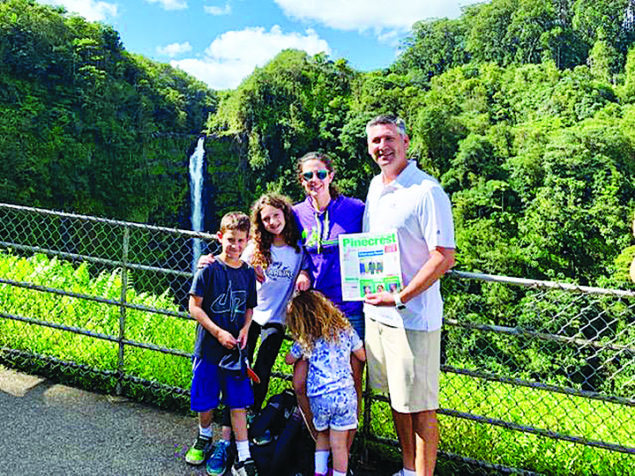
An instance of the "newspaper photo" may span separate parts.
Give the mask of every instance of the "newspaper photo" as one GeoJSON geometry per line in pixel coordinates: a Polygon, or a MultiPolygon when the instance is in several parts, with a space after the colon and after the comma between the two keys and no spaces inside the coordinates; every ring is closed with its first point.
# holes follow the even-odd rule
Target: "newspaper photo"
{"type": "Polygon", "coordinates": [[[380,233],[368,233],[346,234],[339,235],[339,247],[341,267],[342,296],[344,301],[352,301],[363,300],[365,295],[383,291],[396,292],[402,289],[402,282],[399,255],[399,249],[396,229],[380,233]]]}

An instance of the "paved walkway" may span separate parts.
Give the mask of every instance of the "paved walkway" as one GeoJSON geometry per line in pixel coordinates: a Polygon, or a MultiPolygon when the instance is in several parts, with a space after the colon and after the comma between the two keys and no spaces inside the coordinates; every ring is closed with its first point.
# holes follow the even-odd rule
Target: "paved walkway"
{"type": "MultiPolygon", "coordinates": [[[[197,426],[196,417],[178,415],[122,398],[93,393],[54,383],[44,378],[28,375],[0,367],[0,476],[38,475],[55,476],[144,476],[196,476],[205,474],[204,467],[194,468],[184,462],[186,447],[194,439],[197,426]]],[[[357,472],[361,476],[378,476],[378,472],[357,472]]]]}
{"type": "Polygon", "coordinates": [[[205,474],[204,468],[196,469],[184,463],[184,445],[189,445],[195,435],[197,422],[194,417],[178,415],[133,402],[127,399],[97,394],[53,383],[45,379],[20,373],[0,367],[0,475],[14,476],[21,475],[81,475],[128,476],[155,475],[192,476],[205,474]]]}

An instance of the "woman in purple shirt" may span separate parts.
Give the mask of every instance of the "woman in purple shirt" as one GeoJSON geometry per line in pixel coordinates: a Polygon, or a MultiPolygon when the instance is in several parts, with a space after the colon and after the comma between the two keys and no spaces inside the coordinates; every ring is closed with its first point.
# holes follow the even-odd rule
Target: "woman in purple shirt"
{"type": "MultiPolygon", "coordinates": [[[[310,272],[313,287],[330,299],[346,316],[361,339],[364,340],[364,319],[361,301],[343,301],[342,296],[338,236],[342,234],[357,233],[362,232],[364,204],[361,200],[341,195],[333,184],[335,173],[331,160],[326,154],[311,151],[298,160],[297,165],[298,178],[307,196],[305,200],[297,204],[293,207],[306,251],[310,261],[310,272]]],[[[294,386],[302,410],[306,413],[309,407],[305,388],[307,367],[306,360],[295,363],[294,374],[294,386]]],[[[358,401],[361,397],[362,377],[364,363],[353,357],[351,361],[358,401]]]]}

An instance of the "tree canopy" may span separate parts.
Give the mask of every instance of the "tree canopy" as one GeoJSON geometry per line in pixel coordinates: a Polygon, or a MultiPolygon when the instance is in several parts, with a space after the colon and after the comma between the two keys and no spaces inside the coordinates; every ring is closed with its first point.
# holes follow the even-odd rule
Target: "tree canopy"
{"type": "Polygon", "coordinates": [[[143,221],[161,221],[177,215],[186,189],[186,182],[180,178],[184,152],[192,140],[191,135],[200,133],[209,113],[215,110],[217,98],[204,84],[175,69],[126,52],[116,31],[106,25],[88,22],[79,17],[65,15],[62,10],[25,0],[11,0],[0,3],[0,171],[0,200],[143,221]]]}
{"type": "Polygon", "coordinates": [[[0,200],[170,225],[187,226],[187,158],[199,133],[207,134],[208,225],[230,208],[247,208],[262,191],[277,190],[301,199],[293,164],[307,151],[323,150],[335,158],[337,183],[343,192],[364,199],[370,178],[379,171],[366,152],[365,123],[379,113],[400,114],[406,121],[411,140],[410,155],[443,184],[454,206],[460,269],[529,277],[574,280],[583,284],[627,285],[621,252],[631,244],[630,225],[635,207],[635,0],[496,0],[467,7],[460,18],[417,21],[394,63],[383,71],[357,72],[344,60],[287,49],[253,73],[235,90],[216,92],[182,72],[125,51],[116,30],[28,0],[7,0],[0,4],[0,200]]]}

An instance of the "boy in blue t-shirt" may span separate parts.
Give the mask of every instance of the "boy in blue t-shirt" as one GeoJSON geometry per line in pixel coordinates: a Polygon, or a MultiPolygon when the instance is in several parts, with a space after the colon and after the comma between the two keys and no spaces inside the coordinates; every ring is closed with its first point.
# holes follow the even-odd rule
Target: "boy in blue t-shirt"
{"type": "MultiPolygon", "coordinates": [[[[239,259],[247,243],[250,226],[249,218],[241,212],[230,212],[222,218],[218,235],[222,248],[214,263],[198,271],[195,276],[189,294],[189,312],[198,322],[194,354],[191,393],[191,408],[199,415],[199,434],[193,447],[186,453],[186,461],[197,466],[203,463],[211,447],[212,437],[212,413],[221,401],[230,409],[232,429],[236,440],[238,460],[231,473],[241,476],[256,475],[256,468],[249,451],[246,414],[247,408],[253,404],[253,393],[250,382],[246,375],[229,373],[221,368],[220,363],[222,358],[238,346],[243,349],[246,344],[253,311],[257,303],[255,270],[239,259]]],[[[228,467],[218,468],[208,463],[207,474],[223,474],[228,467]]],[[[218,449],[226,454],[227,447],[218,449]]]]}

